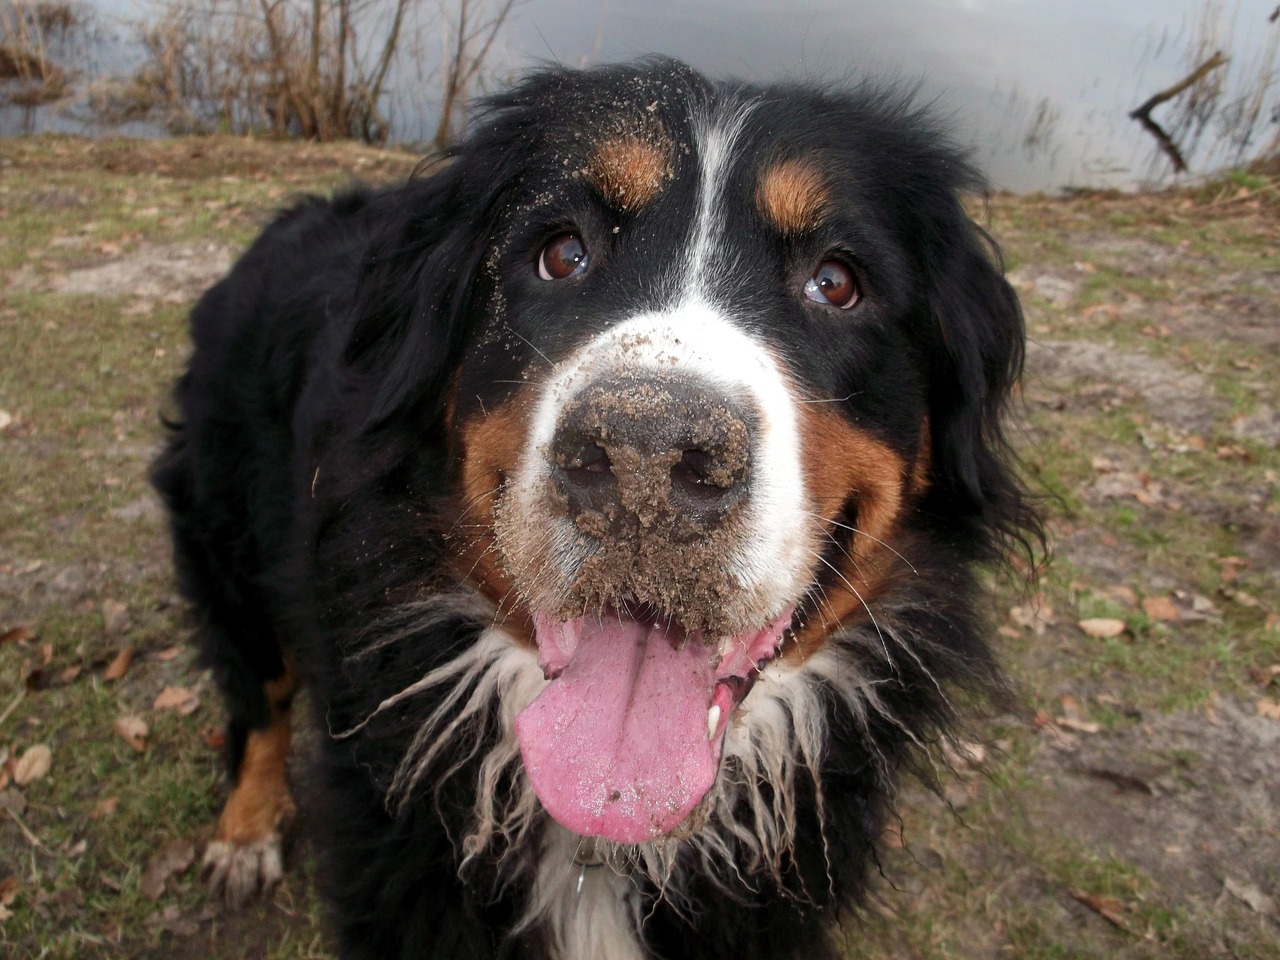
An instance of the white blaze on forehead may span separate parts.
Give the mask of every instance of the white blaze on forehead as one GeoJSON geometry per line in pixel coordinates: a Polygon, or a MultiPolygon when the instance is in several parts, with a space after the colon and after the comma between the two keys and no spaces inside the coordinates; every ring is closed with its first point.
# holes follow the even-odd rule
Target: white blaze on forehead
{"type": "Polygon", "coordinates": [[[689,248],[690,252],[680,284],[684,295],[698,289],[723,239],[725,188],[738,140],[755,103],[734,104],[716,114],[701,117],[693,126],[699,166],[698,207],[689,248]]]}

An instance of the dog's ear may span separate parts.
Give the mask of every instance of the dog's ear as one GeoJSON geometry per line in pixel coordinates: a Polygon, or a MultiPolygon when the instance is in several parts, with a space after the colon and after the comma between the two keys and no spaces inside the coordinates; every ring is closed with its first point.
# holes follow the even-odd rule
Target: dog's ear
{"type": "Polygon", "coordinates": [[[948,499],[947,515],[971,518],[971,543],[1000,554],[1013,544],[1025,546],[1040,537],[1038,523],[1004,431],[1005,413],[1022,370],[1025,348],[1025,328],[1018,298],[1004,277],[998,250],[987,234],[969,218],[954,192],[934,213],[935,220],[925,235],[933,238],[926,255],[932,363],[929,404],[932,469],[936,494],[948,499]]]}
{"type": "Polygon", "coordinates": [[[484,115],[484,124],[461,145],[427,162],[435,172],[417,175],[402,188],[380,194],[374,199],[375,232],[363,255],[354,302],[354,317],[341,358],[344,368],[367,384],[364,429],[375,428],[399,411],[436,420],[443,409],[451,375],[474,324],[476,298],[486,295],[483,268],[513,189],[519,184],[534,139],[528,135],[528,108],[494,100],[484,115]]]}
{"type": "Polygon", "coordinates": [[[465,151],[460,149],[438,172],[376,197],[371,214],[379,220],[360,265],[354,305],[354,317],[341,358],[347,373],[365,383],[364,429],[375,428],[398,411],[410,408],[434,420],[443,404],[450,372],[467,337],[471,307],[491,230],[494,190],[477,182],[476,171],[464,169],[465,151]]]}

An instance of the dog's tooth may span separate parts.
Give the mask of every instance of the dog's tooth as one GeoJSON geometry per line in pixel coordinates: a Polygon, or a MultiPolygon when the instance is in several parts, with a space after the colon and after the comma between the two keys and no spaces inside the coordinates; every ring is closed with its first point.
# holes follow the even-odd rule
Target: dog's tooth
{"type": "Polygon", "coordinates": [[[718,727],[721,714],[721,707],[717,704],[713,704],[710,708],[708,714],[708,740],[714,739],[718,727]]]}

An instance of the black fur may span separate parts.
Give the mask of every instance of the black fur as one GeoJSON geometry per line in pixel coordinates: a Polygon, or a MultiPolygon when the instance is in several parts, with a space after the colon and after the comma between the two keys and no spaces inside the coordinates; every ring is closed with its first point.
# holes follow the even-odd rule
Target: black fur
{"type": "Polygon", "coordinates": [[[888,710],[863,722],[830,690],[820,820],[811,778],[798,778],[801,822],[782,883],[749,872],[744,883],[693,874],[679,904],[641,883],[644,944],[654,958],[834,958],[825,926],[862,891],[898,772],[956,722],[957,695],[999,696],[1001,678],[984,641],[972,564],[998,559],[1037,529],[999,425],[1022,360],[1022,316],[987,241],[960,204],[981,182],[937,125],[899,92],[870,84],[854,90],[716,85],[677,63],[653,60],[636,66],[538,73],[485,106],[470,137],[438,166],[401,186],[305,201],[279,217],[192,313],[195,354],[177,389],[182,418],[153,474],[170,510],[181,584],[200,616],[200,644],[228,703],[233,772],[247,731],[267,723],[262,683],[281,674],[286,652],[311,690],[323,745],[313,810],[341,957],[554,957],[547,929],[537,923],[513,935],[541,849],[535,841],[510,850],[500,838],[459,872],[479,761],[502,734],[492,713],[481,736],[443,747],[436,781],[417,784],[403,805],[387,797],[407,744],[445,691],[428,692],[365,722],[381,702],[467,649],[491,621],[461,602],[416,624],[411,612],[439,596],[462,597],[453,530],[462,517],[456,422],[507,399],[529,366],[562,357],[580,340],[662,292],[653,280],[679,258],[685,236],[668,228],[674,210],[695,207],[695,178],[675,176],[661,201],[632,214],[606,210],[570,172],[594,132],[609,132],[612,115],[655,107],[673,142],[693,145],[692,113],[727,102],[757,100],[738,147],[742,153],[809,155],[836,179],[840,203],[816,235],[790,241],[766,233],[751,218],[751,166],[734,167],[727,195],[740,268],[714,295],[779,354],[812,396],[843,398],[841,414],[912,459],[922,417],[930,423],[930,485],[895,546],[917,571],[897,578],[877,608],[897,651],[863,624],[832,632],[879,688],[888,710]],[[816,313],[794,297],[791,275],[836,248],[858,269],[866,297],[857,319],[816,313]],[[532,269],[542,242],[572,224],[601,250],[599,280],[572,289],[540,290],[532,269]]]}

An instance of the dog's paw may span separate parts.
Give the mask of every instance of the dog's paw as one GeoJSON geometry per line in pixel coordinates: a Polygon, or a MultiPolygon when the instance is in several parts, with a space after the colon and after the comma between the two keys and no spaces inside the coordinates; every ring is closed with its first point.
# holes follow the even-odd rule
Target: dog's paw
{"type": "Polygon", "coordinates": [[[229,908],[238,909],[259,892],[268,893],[283,878],[283,852],[282,833],[277,830],[258,840],[244,843],[222,840],[209,841],[203,860],[202,871],[212,895],[221,898],[229,908]]]}

